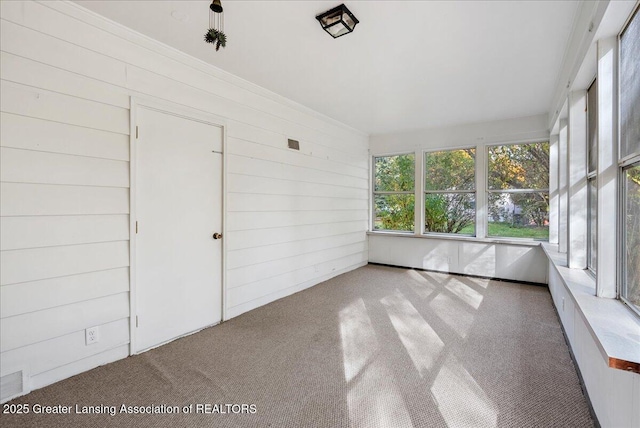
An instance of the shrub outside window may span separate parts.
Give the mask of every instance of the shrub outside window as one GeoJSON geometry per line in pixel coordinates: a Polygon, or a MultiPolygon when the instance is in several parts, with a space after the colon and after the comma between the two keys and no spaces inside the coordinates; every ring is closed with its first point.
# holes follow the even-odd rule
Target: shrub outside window
{"type": "Polygon", "coordinates": [[[549,193],[548,189],[549,171],[549,143],[545,142],[489,146],[488,154],[488,235],[494,237],[526,238],[540,240],[548,240],[549,234],[549,193]]]}
{"type": "Polygon", "coordinates": [[[373,230],[401,231],[409,232],[414,230],[415,220],[415,158],[414,154],[374,157],[374,211],[373,230]]]}
{"type": "Polygon", "coordinates": [[[471,235],[475,235],[475,220],[476,216],[475,203],[475,148],[450,150],[425,153],[424,159],[425,171],[425,233],[445,233],[471,235]]]}

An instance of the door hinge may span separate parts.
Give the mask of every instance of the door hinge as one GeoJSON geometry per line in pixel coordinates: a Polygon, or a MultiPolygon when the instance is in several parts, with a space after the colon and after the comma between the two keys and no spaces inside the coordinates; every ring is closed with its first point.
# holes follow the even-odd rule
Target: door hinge
{"type": "Polygon", "coordinates": [[[136,327],[139,327],[139,318],[138,316],[134,317],[136,318],[136,327]]]}
{"type": "Polygon", "coordinates": [[[136,221],[135,224],[135,233],[138,234],[138,221],[136,221]]]}
{"type": "Polygon", "coordinates": [[[139,137],[139,128],[140,127],[136,126],[136,139],[140,138],[139,137]]]}

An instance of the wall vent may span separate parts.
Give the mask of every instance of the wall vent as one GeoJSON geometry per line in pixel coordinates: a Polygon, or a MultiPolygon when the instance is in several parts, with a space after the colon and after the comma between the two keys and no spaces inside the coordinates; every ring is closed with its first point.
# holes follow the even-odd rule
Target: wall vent
{"type": "Polygon", "coordinates": [[[288,148],[295,150],[300,150],[299,143],[299,141],[291,139],[288,139],[288,148]]]}
{"type": "Polygon", "coordinates": [[[25,373],[22,370],[0,377],[0,402],[4,403],[9,400],[18,396],[26,394],[28,392],[25,387],[26,380],[24,374],[25,373]]]}

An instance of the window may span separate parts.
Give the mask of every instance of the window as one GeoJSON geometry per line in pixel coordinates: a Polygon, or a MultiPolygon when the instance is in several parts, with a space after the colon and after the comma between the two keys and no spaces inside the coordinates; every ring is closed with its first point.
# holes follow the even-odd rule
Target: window
{"type": "Polygon", "coordinates": [[[415,154],[404,154],[402,155],[374,157],[374,222],[373,226],[374,230],[404,231],[413,231],[415,222],[414,212],[415,208],[415,154]]]}
{"type": "Polygon", "coordinates": [[[622,285],[621,296],[625,299],[638,310],[640,310],[640,161],[623,169],[623,204],[624,220],[622,225],[623,231],[623,246],[624,248],[622,260],[622,285]]]}
{"type": "Polygon", "coordinates": [[[492,146],[488,147],[488,235],[495,237],[527,238],[541,240],[548,240],[549,232],[549,194],[548,190],[549,170],[549,142],[492,146]]]}
{"type": "Polygon", "coordinates": [[[637,10],[620,37],[620,58],[619,81],[620,89],[619,93],[620,111],[620,158],[624,159],[640,152],[640,15],[637,10]]]}
{"type": "Polygon", "coordinates": [[[637,9],[629,23],[620,36],[619,77],[620,162],[622,191],[621,218],[620,224],[621,232],[621,272],[620,297],[640,313],[640,70],[640,16],[637,9]]]}
{"type": "Polygon", "coordinates": [[[597,124],[598,117],[597,102],[597,80],[595,80],[589,88],[587,92],[587,134],[588,148],[587,183],[588,191],[587,196],[588,200],[587,223],[587,267],[591,272],[595,274],[597,261],[597,167],[598,147],[597,124]]]}
{"type": "Polygon", "coordinates": [[[425,169],[425,232],[475,235],[475,149],[466,149],[442,151],[425,153],[424,159],[425,169]]]}

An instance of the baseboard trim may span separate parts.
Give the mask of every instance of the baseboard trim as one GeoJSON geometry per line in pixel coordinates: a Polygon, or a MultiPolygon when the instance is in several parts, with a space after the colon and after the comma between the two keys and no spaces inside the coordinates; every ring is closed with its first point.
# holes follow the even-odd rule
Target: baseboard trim
{"type": "Polygon", "coordinates": [[[548,287],[548,284],[544,283],[533,282],[520,280],[516,280],[496,277],[492,277],[479,275],[467,274],[454,272],[420,268],[381,263],[374,262],[370,262],[367,264],[373,265],[416,270],[428,272],[440,273],[453,275],[467,277],[485,279],[504,282],[514,283],[537,286],[548,287]]]}

